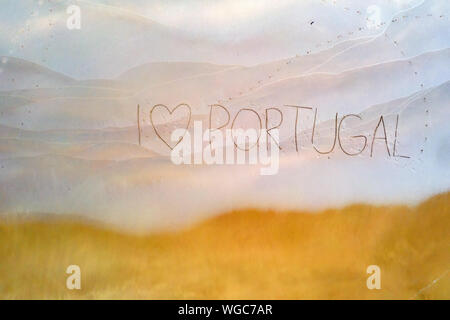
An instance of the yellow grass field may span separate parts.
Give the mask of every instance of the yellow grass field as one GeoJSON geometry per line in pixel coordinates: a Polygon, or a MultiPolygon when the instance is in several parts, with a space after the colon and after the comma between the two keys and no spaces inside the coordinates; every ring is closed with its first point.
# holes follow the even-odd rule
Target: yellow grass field
{"type": "Polygon", "coordinates": [[[261,299],[450,299],[450,193],[436,196],[414,208],[398,206],[384,207],[356,205],[337,210],[329,210],[318,214],[248,210],[225,214],[182,231],[144,236],[129,235],[78,222],[57,220],[43,221],[19,221],[15,218],[2,218],[0,225],[0,299],[7,299],[261,299]],[[82,289],[70,291],[66,287],[66,267],[73,264],[80,265],[82,274],[82,289]],[[374,264],[381,267],[381,290],[370,290],[366,288],[367,266],[374,264]]]}

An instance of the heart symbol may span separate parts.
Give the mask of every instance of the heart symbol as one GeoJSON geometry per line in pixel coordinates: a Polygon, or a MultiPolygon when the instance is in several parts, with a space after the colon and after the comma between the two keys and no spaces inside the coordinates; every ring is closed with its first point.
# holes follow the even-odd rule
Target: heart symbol
{"type": "Polygon", "coordinates": [[[171,116],[178,108],[182,107],[186,107],[188,109],[189,113],[188,121],[185,130],[185,134],[188,130],[188,129],[191,119],[191,109],[189,105],[185,103],[181,103],[171,110],[166,106],[162,104],[158,104],[154,106],[153,107],[150,112],[150,120],[156,135],[157,135],[160,140],[162,141],[172,150],[183,140],[184,136],[184,134],[173,147],[164,139],[162,137],[159,133],[154,123],[153,118],[153,113],[157,108],[161,108],[165,109],[171,116]]]}

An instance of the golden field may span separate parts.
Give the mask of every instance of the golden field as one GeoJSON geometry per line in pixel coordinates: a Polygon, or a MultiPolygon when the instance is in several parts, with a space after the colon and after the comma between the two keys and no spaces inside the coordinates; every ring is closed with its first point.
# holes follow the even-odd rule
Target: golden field
{"type": "Polygon", "coordinates": [[[247,210],[225,214],[182,231],[142,236],[126,234],[75,221],[52,219],[41,221],[22,220],[10,217],[0,220],[0,299],[223,299],[450,299],[450,219],[450,193],[436,196],[416,207],[354,205],[341,209],[312,214],[308,213],[247,210]],[[73,264],[80,265],[82,274],[82,289],[70,291],[66,287],[66,267],[73,264]],[[366,286],[366,267],[373,264],[381,267],[381,290],[368,290],[366,286]]]}

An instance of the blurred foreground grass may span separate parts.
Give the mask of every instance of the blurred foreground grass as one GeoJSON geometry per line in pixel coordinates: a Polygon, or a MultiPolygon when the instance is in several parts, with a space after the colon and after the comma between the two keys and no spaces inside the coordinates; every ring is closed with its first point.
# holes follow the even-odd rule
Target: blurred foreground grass
{"type": "Polygon", "coordinates": [[[249,210],[228,213],[183,231],[145,236],[128,235],[77,222],[54,220],[42,222],[1,218],[0,223],[0,299],[107,299],[141,298],[148,299],[313,299],[317,298],[332,299],[450,299],[450,273],[446,273],[450,266],[450,193],[436,196],[414,208],[395,206],[380,207],[356,205],[337,210],[328,210],[319,214],[249,210]],[[66,267],[72,264],[80,265],[82,274],[82,289],[71,291],[66,288],[66,267]],[[366,286],[366,267],[372,263],[381,267],[381,290],[368,290],[366,286]],[[442,279],[433,283],[442,274],[442,279]]]}

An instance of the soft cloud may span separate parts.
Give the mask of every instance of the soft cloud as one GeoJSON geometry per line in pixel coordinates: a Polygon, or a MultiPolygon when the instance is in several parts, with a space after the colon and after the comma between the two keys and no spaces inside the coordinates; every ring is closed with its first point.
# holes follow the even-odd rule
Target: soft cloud
{"type": "Polygon", "coordinates": [[[277,1],[263,0],[256,1],[252,0],[243,0],[239,1],[227,0],[221,1],[197,1],[175,2],[157,2],[149,5],[145,10],[145,15],[155,20],[168,25],[180,27],[191,25],[195,27],[200,27],[206,25],[214,27],[222,27],[228,24],[244,24],[251,20],[268,14],[274,10],[279,10],[293,4],[294,0],[281,0],[277,1]]]}
{"type": "MultiPolygon", "coordinates": [[[[3,0],[0,15],[0,55],[11,55],[45,65],[74,77],[113,77],[130,68],[143,63],[159,61],[190,61],[248,65],[257,64],[320,50],[355,37],[372,36],[381,32],[387,27],[392,16],[401,11],[419,5],[424,0],[343,0],[339,1],[319,0],[218,0],[212,1],[198,0],[61,0],[56,2],[24,0],[3,0]],[[67,7],[74,4],[81,6],[82,30],[73,31],[66,29],[67,7]],[[379,20],[387,23],[382,28],[378,27],[358,31],[359,27],[367,25],[367,19],[371,14],[366,10],[372,5],[379,9],[379,20]]],[[[436,5],[436,12],[441,12],[446,2],[430,1],[427,10],[436,5]]]]}

